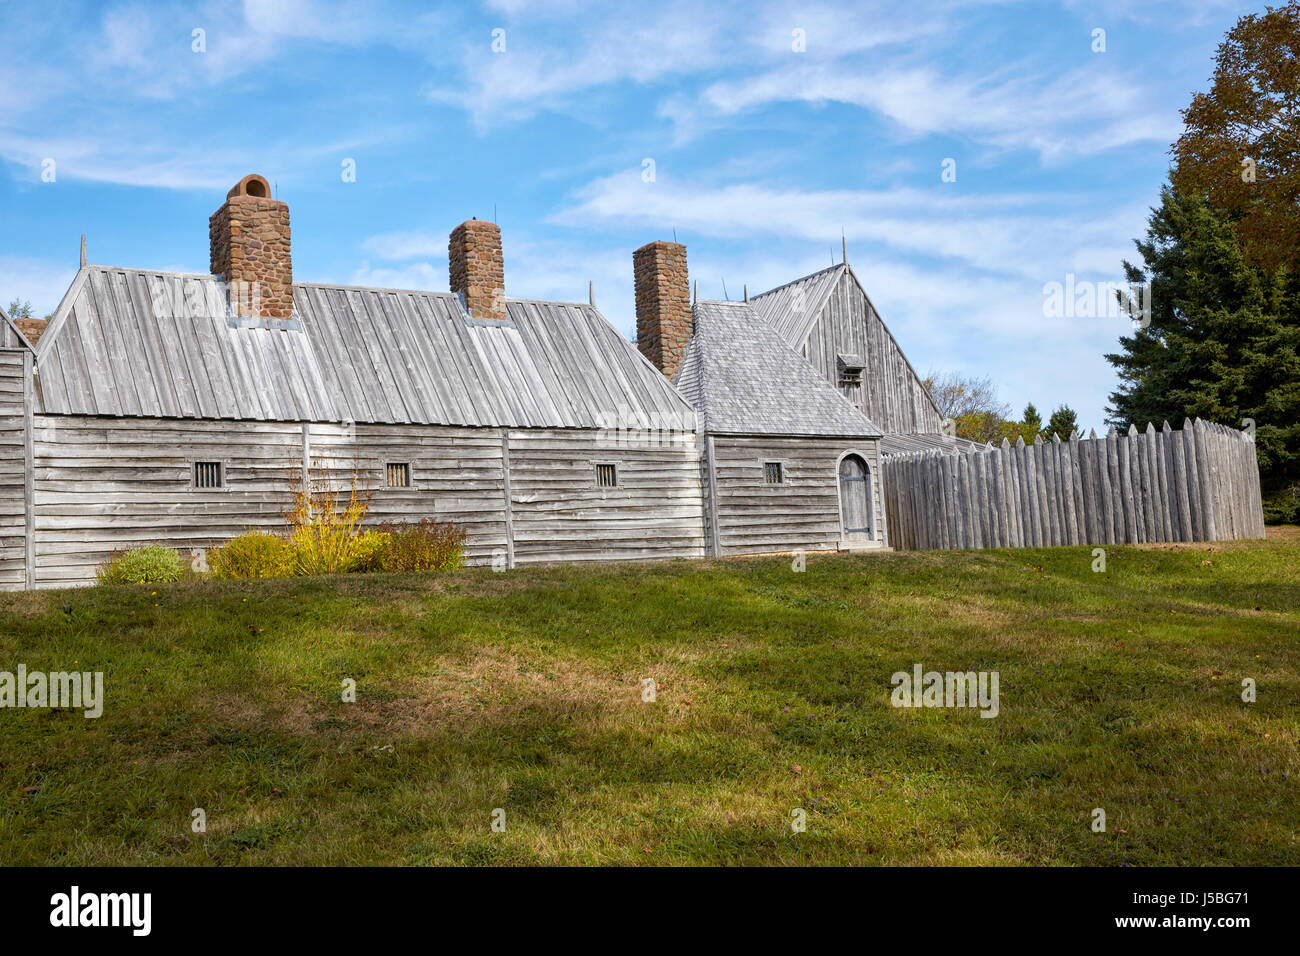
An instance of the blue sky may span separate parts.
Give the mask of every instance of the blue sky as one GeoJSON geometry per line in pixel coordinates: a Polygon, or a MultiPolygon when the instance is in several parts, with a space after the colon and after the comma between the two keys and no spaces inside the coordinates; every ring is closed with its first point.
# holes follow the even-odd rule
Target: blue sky
{"type": "Polygon", "coordinates": [[[1168,151],[1192,92],[1207,88],[1216,46],[1238,16],[1264,6],[1230,2],[722,3],[498,2],[477,6],[295,0],[195,3],[9,3],[0,14],[0,300],[29,299],[39,315],[53,311],[75,272],[81,233],[93,263],[199,272],[208,267],[207,217],[244,173],[265,174],[291,209],[296,279],[446,290],[446,234],[461,220],[496,216],[502,228],[508,295],[583,301],[594,279],[598,306],[625,334],[634,335],[631,251],[676,230],[703,298],[759,292],[830,264],[844,230],[852,266],[915,367],[990,376],[1017,411],[1032,399],[1044,413],[1064,401],[1098,427],[1115,377],[1102,357],[1128,325],[1118,317],[1045,318],[1043,285],[1055,281],[1118,281],[1168,171],[1168,151]],[[947,159],[955,160],[956,181],[941,179],[947,159]],[[1095,52],[1095,30],[1105,30],[1105,52],[1095,52]]]}

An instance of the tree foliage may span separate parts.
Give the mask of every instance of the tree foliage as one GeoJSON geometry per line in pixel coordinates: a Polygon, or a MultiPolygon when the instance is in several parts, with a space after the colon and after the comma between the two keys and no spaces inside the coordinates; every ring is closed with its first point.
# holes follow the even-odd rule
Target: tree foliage
{"type": "Polygon", "coordinates": [[[1047,426],[1044,430],[1044,440],[1049,440],[1054,436],[1059,436],[1063,441],[1069,439],[1079,428],[1076,412],[1067,405],[1062,404],[1052,412],[1047,426]]]}
{"type": "Polygon", "coordinates": [[[1185,129],[1172,151],[1177,161],[1174,184],[1180,193],[1207,192],[1212,205],[1227,215],[1244,247],[1248,260],[1270,268],[1288,264],[1294,272],[1300,264],[1300,87],[1300,2],[1293,0],[1285,5],[1241,18],[1219,47],[1210,92],[1197,94],[1183,114],[1185,129]]]}
{"type": "Polygon", "coordinates": [[[1062,427],[1068,424],[1070,430],[1058,432],[1064,441],[1077,426],[1077,415],[1065,405],[1059,406],[1045,430],[1038,410],[1032,403],[1028,404],[1019,420],[1010,419],[1010,406],[998,400],[995,386],[990,377],[966,377],[957,372],[932,370],[922,382],[933,398],[942,416],[955,424],[954,434],[958,437],[982,443],[999,443],[1005,438],[1014,444],[1022,436],[1027,444],[1032,443],[1040,433],[1045,440],[1051,440],[1053,426],[1062,427]]]}

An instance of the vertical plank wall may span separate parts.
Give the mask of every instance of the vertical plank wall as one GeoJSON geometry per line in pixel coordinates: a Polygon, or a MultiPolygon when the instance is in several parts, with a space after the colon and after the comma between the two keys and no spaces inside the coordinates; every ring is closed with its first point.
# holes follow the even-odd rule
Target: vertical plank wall
{"type": "Polygon", "coordinates": [[[1187,420],[1182,430],[1131,427],[1126,435],[1112,430],[1102,438],[1041,441],[957,454],[921,452],[889,456],[882,461],[891,544],[898,549],[940,549],[1227,540],[1265,536],[1255,444],[1242,433],[1219,424],[1187,420]]]}
{"type": "Polygon", "coordinates": [[[886,543],[876,441],[846,445],[843,440],[812,438],[753,438],[714,436],[713,441],[717,513],[717,551],[723,555],[795,550],[834,550],[840,545],[840,524],[837,461],[845,452],[856,451],[864,457],[872,476],[873,524],[878,545],[886,543]],[[782,461],[786,483],[773,486],[765,482],[763,462],[782,461]]]}
{"type": "Polygon", "coordinates": [[[26,586],[26,478],[25,455],[26,433],[24,395],[25,349],[0,349],[0,589],[20,589],[26,586]]]}
{"type": "Polygon", "coordinates": [[[896,341],[851,273],[846,269],[836,283],[801,349],[802,353],[844,396],[887,433],[940,433],[943,420],[896,341]],[[856,354],[867,364],[860,386],[840,383],[838,353],[856,354]]]}

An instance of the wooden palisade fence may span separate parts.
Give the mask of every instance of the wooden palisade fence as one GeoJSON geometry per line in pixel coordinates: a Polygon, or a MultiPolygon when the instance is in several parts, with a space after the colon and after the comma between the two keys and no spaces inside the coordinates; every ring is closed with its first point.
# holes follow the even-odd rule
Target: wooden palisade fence
{"type": "Polygon", "coordinates": [[[1246,434],[1222,425],[1188,419],[1181,431],[1149,425],[1144,433],[1131,426],[1125,435],[1112,428],[1106,436],[1060,440],[1009,443],[965,453],[919,452],[888,456],[881,463],[890,545],[903,550],[1206,541],[1264,537],[1264,527],[1255,444],[1246,434]]]}

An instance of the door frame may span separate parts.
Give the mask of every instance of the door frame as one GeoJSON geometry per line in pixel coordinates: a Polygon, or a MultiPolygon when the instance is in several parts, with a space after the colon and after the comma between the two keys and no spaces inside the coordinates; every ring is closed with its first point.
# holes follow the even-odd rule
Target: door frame
{"type": "Polygon", "coordinates": [[[837,520],[839,528],[839,540],[841,550],[851,547],[844,524],[843,507],[842,480],[839,472],[843,460],[850,456],[856,456],[862,461],[866,471],[867,501],[867,510],[869,522],[868,543],[873,546],[878,544],[880,536],[880,524],[875,509],[876,470],[871,466],[871,457],[865,452],[857,448],[849,448],[840,453],[836,459],[834,469],[835,484],[837,495],[837,520]]]}

